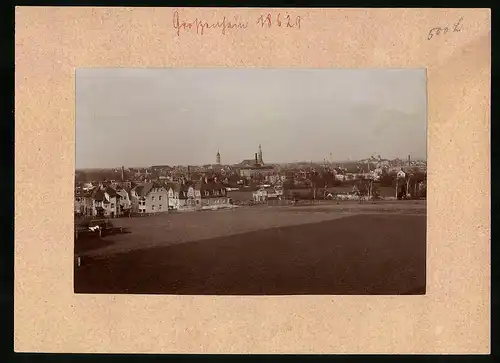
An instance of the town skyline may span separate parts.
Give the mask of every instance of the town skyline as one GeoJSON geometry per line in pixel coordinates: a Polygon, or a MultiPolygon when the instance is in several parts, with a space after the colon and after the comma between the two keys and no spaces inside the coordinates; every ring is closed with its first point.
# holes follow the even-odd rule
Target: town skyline
{"type": "MultiPolygon", "coordinates": [[[[210,163],[196,164],[173,164],[165,163],[137,165],[126,164],[120,165],[113,165],[98,167],[88,167],[74,168],[77,170],[92,170],[117,169],[123,167],[130,169],[145,168],[149,168],[157,166],[184,167],[191,166],[195,167],[209,165],[218,165],[214,162],[210,163]]],[[[324,165],[325,160],[297,160],[280,162],[276,162],[272,161],[266,161],[265,164],[270,165],[302,164],[312,163],[313,164],[324,165]]],[[[369,157],[354,160],[326,160],[326,164],[341,165],[339,164],[357,163],[368,159],[369,157]]],[[[392,158],[384,158],[381,154],[382,160],[388,160],[393,161],[398,159],[405,163],[409,155],[392,158]]],[[[411,162],[427,162],[426,158],[415,157],[411,156],[411,162]]],[[[238,166],[241,161],[236,163],[225,163],[221,160],[220,166],[238,166]]]]}
{"type": "Polygon", "coordinates": [[[379,154],[386,159],[405,159],[409,153],[416,160],[426,160],[426,83],[425,70],[326,70],[247,69],[78,69],[77,73],[76,142],[76,169],[111,168],[119,166],[142,167],[157,165],[204,165],[215,164],[217,151],[221,153],[221,165],[235,165],[246,159],[252,159],[260,143],[264,151],[264,162],[274,164],[305,162],[321,163],[325,160],[336,163],[360,160],[379,154]]]}

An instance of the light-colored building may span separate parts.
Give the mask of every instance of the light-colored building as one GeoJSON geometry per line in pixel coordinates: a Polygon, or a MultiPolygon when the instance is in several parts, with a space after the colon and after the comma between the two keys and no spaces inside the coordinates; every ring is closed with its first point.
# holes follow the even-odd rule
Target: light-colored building
{"type": "Polygon", "coordinates": [[[275,173],[273,166],[269,165],[265,165],[263,159],[263,155],[261,145],[259,145],[259,151],[254,155],[254,159],[250,159],[244,160],[239,164],[235,165],[236,168],[239,169],[240,176],[244,178],[260,177],[265,178],[275,173]]]}
{"type": "Polygon", "coordinates": [[[273,199],[281,200],[283,196],[283,188],[265,187],[264,188],[260,188],[252,193],[254,202],[264,202],[273,199]]]}
{"type": "MultiPolygon", "coordinates": [[[[185,211],[207,209],[211,209],[224,208],[230,206],[230,198],[228,197],[226,187],[218,182],[215,178],[210,178],[204,175],[201,180],[195,183],[191,181],[182,181],[178,188],[179,192],[178,209],[185,211]]],[[[175,196],[176,189],[172,188],[172,192],[175,196]]]]}
{"type": "Polygon", "coordinates": [[[84,191],[90,191],[94,189],[96,187],[90,182],[86,183],[85,182],[82,188],[84,191]]]}
{"type": "Polygon", "coordinates": [[[148,183],[139,184],[131,190],[132,213],[146,213],[146,214],[168,212],[168,192],[164,185],[154,182],[146,182],[148,183]]]}
{"type": "Polygon", "coordinates": [[[240,169],[240,176],[244,178],[260,177],[264,178],[268,175],[272,173],[273,173],[273,168],[269,166],[258,166],[254,167],[244,167],[240,169]]]}
{"type": "Polygon", "coordinates": [[[92,199],[93,203],[92,208],[92,215],[99,217],[108,217],[113,218],[118,216],[118,210],[119,196],[113,188],[101,186],[95,189],[92,195],[92,199]]]}
{"type": "Polygon", "coordinates": [[[131,199],[127,190],[123,188],[120,188],[116,191],[119,196],[118,205],[117,215],[120,216],[127,214],[132,211],[131,210],[132,204],[131,199]]]}
{"type": "Polygon", "coordinates": [[[168,194],[168,207],[169,209],[178,210],[180,206],[180,202],[181,184],[179,183],[168,183],[167,182],[166,187],[168,194]]]}
{"type": "Polygon", "coordinates": [[[286,181],[286,177],[285,175],[271,174],[266,176],[265,175],[265,180],[269,182],[271,184],[275,184],[282,183],[286,181]]]}
{"type": "Polygon", "coordinates": [[[195,182],[182,180],[179,187],[179,193],[178,210],[190,210],[201,209],[201,195],[200,190],[195,188],[195,182]]]}
{"type": "Polygon", "coordinates": [[[265,188],[260,188],[252,193],[253,199],[253,201],[258,202],[264,202],[267,198],[267,190],[266,192],[265,188]]]}
{"type": "Polygon", "coordinates": [[[201,198],[201,205],[202,209],[209,208],[207,209],[224,208],[230,205],[229,201],[231,199],[227,196],[227,192],[225,187],[221,184],[214,180],[208,180],[206,179],[200,183],[196,185],[196,189],[200,188],[199,189],[201,198]]]}
{"type": "Polygon", "coordinates": [[[398,179],[404,179],[406,176],[406,174],[401,168],[397,173],[396,175],[398,179]]]}

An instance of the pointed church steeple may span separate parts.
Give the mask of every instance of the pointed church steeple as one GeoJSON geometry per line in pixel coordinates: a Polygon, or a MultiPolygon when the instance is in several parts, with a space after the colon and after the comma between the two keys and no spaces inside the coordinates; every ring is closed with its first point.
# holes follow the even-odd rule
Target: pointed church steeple
{"type": "Polygon", "coordinates": [[[219,149],[216,156],[216,164],[220,164],[221,160],[220,153],[219,149]]]}
{"type": "Polygon", "coordinates": [[[261,144],[259,144],[258,159],[259,164],[264,164],[263,161],[263,155],[262,151],[261,144]]]}

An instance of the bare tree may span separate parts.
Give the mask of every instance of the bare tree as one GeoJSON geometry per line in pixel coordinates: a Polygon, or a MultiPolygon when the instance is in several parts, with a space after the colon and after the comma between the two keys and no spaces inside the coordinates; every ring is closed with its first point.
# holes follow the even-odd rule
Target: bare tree
{"type": "Polygon", "coordinates": [[[409,185],[410,187],[410,182],[412,178],[412,175],[409,173],[407,173],[406,176],[406,188],[405,192],[407,197],[410,193],[409,192],[410,190],[409,185]]]}

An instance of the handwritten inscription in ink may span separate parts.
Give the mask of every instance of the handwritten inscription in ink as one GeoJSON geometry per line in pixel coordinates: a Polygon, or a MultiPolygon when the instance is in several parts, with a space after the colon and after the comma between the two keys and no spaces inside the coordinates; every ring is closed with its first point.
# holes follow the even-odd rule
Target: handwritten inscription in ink
{"type": "Polygon", "coordinates": [[[273,15],[269,14],[261,15],[250,21],[241,19],[236,16],[231,19],[224,16],[221,19],[209,21],[197,18],[190,20],[181,19],[178,11],[174,11],[173,16],[173,26],[178,37],[182,33],[192,31],[199,35],[203,35],[209,30],[213,30],[217,29],[222,35],[226,35],[230,31],[246,30],[252,27],[263,28],[289,28],[300,29],[302,18],[299,16],[292,16],[287,13],[284,14],[280,13],[273,15]]]}
{"type": "Polygon", "coordinates": [[[444,26],[446,27],[435,27],[433,28],[429,31],[427,39],[430,40],[434,37],[437,36],[444,35],[450,32],[459,32],[462,30],[463,26],[462,21],[463,21],[463,17],[462,17],[455,23],[454,23],[452,27],[444,26]]]}
{"type": "Polygon", "coordinates": [[[213,22],[204,21],[197,18],[192,21],[188,21],[180,20],[179,13],[175,10],[173,17],[173,25],[177,35],[180,36],[180,32],[194,29],[197,34],[204,35],[206,29],[211,29],[216,28],[220,29],[223,35],[225,35],[228,29],[246,29],[248,26],[248,22],[242,21],[235,17],[233,21],[229,20],[224,16],[221,20],[213,22]]]}
{"type": "Polygon", "coordinates": [[[288,14],[283,14],[279,13],[275,16],[270,15],[272,14],[262,15],[258,18],[256,23],[262,27],[266,27],[271,28],[273,25],[277,27],[293,28],[297,27],[300,30],[302,18],[300,16],[292,17],[288,14]]]}

